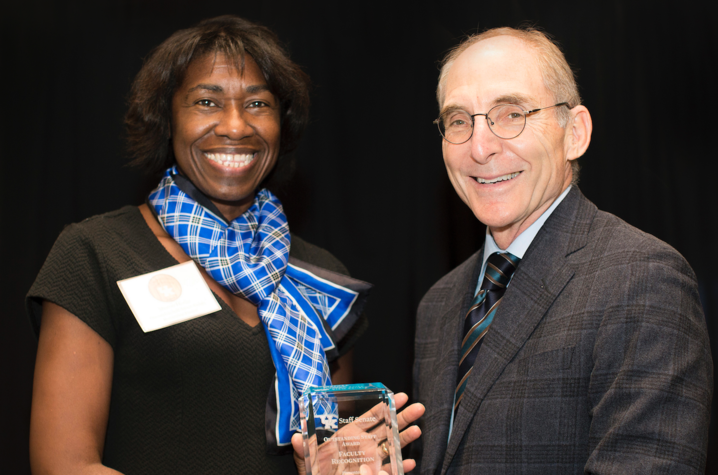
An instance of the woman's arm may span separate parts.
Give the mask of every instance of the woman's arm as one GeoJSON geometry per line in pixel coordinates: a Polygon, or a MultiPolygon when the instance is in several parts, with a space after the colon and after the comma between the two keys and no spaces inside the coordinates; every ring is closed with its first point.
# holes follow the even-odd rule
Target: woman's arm
{"type": "Polygon", "coordinates": [[[115,474],[120,473],[101,465],[108,416],[113,373],[113,351],[110,345],[84,322],[63,308],[44,300],[34,379],[30,433],[30,460],[33,474],[115,474]]]}

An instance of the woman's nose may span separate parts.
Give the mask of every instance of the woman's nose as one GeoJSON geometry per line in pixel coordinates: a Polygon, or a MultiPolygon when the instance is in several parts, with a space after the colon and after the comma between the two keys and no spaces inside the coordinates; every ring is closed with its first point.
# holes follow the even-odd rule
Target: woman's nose
{"type": "Polygon", "coordinates": [[[215,127],[215,135],[224,136],[233,140],[237,140],[254,134],[254,130],[251,124],[251,117],[253,116],[242,108],[232,104],[227,104],[222,112],[219,122],[215,127]]]}

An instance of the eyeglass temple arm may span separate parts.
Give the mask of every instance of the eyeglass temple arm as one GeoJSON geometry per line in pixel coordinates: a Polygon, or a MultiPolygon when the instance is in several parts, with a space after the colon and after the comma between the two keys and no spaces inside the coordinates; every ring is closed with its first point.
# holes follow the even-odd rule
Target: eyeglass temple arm
{"type": "Polygon", "coordinates": [[[525,115],[527,115],[543,110],[554,107],[564,106],[564,105],[568,107],[570,110],[570,106],[569,103],[565,102],[561,102],[561,103],[554,104],[554,105],[542,108],[534,109],[526,112],[525,115]]]}

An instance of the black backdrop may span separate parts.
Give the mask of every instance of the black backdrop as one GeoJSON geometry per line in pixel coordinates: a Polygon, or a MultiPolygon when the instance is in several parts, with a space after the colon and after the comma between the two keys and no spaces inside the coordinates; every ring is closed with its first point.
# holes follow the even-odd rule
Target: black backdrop
{"type": "MultiPolygon", "coordinates": [[[[439,137],[431,122],[438,115],[434,97],[438,60],[462,35],[497,26],[516,26],[527,20],[548,30],[561,42],[570,63],[577,71],[581,94],[594,119],[593,143],[582,160],[581,190],[600,207],[672,244],[688,259],[698,275],[714,349],[718,323],[718,280],[716,276],[718,229],[713,168],[718,106],[713,69],[718,60],[717,2],[543,2],[514,0],[505,2],[335,2],[323,4],[277,1],[152,2],[129,0],[43,2],[17,1],[0,11],[2,102],[4,113],[0,150],[0,240],[3,257],[0,326],[0,472],[28,474],[27,438],[35,342],[24,313],[23,298],[63,225],[128,204],[139,204],[156,181],[124,166],[122,118],[130,82],[148,51],[178,29],[219,14],[234,13],[269,26],[287,43],[293,59],[304,67],[313,80],[311,123],[296,155],[298,167],[294,180],[281,194],[294,231],[337,255],[355,276],[377,285],[367,310],[372,326],[356,349],[356,381],[382,381],[395,391],[411,390],[413,318],[418,301],[431,284],[477,249],[485,231],[453,193],[442,162],[439,137]]],[[[709,471],[716,470],[716,455],[709,459],[709,471]]],[[[714,435],[710,448],[718,449],[714,435]]]]}

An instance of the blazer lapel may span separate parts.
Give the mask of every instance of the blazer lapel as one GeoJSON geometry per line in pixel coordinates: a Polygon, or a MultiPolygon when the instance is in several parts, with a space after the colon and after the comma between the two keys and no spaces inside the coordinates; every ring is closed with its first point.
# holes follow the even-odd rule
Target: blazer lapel
{"type": "Polygon", "coordinates": [[[435,383],[431,396],[431,400],[426,402],[433,408],[436,420],[446,422],[435,425],[436,429],[427,434],[431,438],[423,440],[425,448],[422,457],[422,467],[431,467],[431,473],[439,467],[446,448],[449,435],[449,424],[453,407],[453,401],[457,375],[460,349],[463,327],[463,319],[457,317],[466,313],[470,305],[476,285],[483,253],[483,247],[458,269],[454,281],[446,286],[449,288],[439,315],[441,332],[440,338],[441,346],[436,351],[437,356],[430,375],[435,383]]]}
{"type": "Polygon", "coordinates": [[[461,441],[483,399],[509,363],[526,342],[551,305],[574,275],[574,270],[565,258],[585,245],[587,232],[597,209],[574,187],[545,223],[531,244],[515,273],[479,352],[454,421],[453,429],[443,461],[442,474],[446,472],[461,441]]]}

